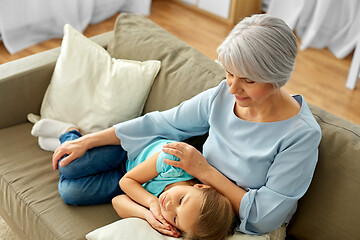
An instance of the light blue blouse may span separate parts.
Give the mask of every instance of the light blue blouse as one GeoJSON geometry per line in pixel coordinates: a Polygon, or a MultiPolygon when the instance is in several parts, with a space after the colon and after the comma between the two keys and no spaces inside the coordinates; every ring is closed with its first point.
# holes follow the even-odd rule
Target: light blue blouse
{"type": "Polygon", "coordinates": [[[141,152],[136,158],[135,160],[126,162],[126,170],[129,171],[156,153],[160,152],[156,162],[156,169],[159,175],[147,182],[142,185],[146,190],[155,196],[159,196],[163,192],[165,187],[170,184],[182,181],[186,181],[195,178],[182,169],[168,165],[164,163],[164,159],[168,159],[176,161],[180,161],[177,157],[162,151],[163,146],[174,141],[168,140],[160,140],[151,144],[145,148],[141,152]]]}
{"type": "Polygon", "coordinates": [[[302,105],[298,115],[286,120],[277,122],[251,122],[240,119],[234,114],[234,96],[229,93],[229,88],[225,80],[216,87],[203,92],[194,97],[167,111],[150,113],[136,119],[114,125],[117,137],[121,140],[122,147],[127,151],[130,160],[134,159],[145,147],[158,139],[164,138],[182,141],[187,138],[209,132],[209,136],[203,146],[203,154],[207,161],[224,175],[239,186],[247,191],[240,203],[239,217],[241,222],[237,230],[249,234],[260,234],[269,232],[279,227],[285,222],[289,222],[297,207],[297,202],[306,192],[310,184],[318,158],[318,147],[321,137],[321,130],[302,96],[298,95],[292,96],[302,105]]]}

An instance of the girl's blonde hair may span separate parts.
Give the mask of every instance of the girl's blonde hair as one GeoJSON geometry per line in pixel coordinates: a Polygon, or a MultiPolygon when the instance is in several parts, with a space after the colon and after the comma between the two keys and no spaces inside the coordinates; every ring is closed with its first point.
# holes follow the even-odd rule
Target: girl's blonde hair
{"type": "Polygon", "coordinates": [[[200,215],[198,220],[194,227],[193,231],[191,232],[184,233],[183,238],[185,240],[222,240],[229,236],[234,234],[235,226],[235,214],[231,204],[229,200],[218,192],[213,188],[203,188],[199,190],[201,190],[203,194],[203,201],[200,210],[200,215]]]}

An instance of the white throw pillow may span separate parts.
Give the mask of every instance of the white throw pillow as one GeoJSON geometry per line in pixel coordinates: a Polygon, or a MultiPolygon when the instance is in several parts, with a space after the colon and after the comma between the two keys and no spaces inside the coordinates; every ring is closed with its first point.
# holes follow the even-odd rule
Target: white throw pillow
{"type": "Polygon", "coordinates": [[[180,238],[175,238],[166,236],[161,234],[153,229],[148,222],[142,219],[138,218],[127,218],[125,219],[119,220],[115,222],[95,230],[87,234],[86,237],[87,240],[135,240],[139,239],[158,240],[180,240],[180,238]]]}
{"type": "Polygon", "coordinates": [[[154,80],[160,68],[161,63],[157,60],[151,60],[142,62],[129,60],[123,60],[111,58],[109,54],[105,49],[84,36],[68,24],[64,25],[64,35],[61,47],[60,55],[57,61],[51,81],[43,100],[41,108],[41,117],[53,119],[76,124],[84,133],[89,133],[101,130],[109,127],[117,123],[137,117],[141,114],[146,100],[154,80]]]}
{"type": "MultiPolygon", "coordinates": [[[[95,230],[87,234],[86,237],[87,240],[139,240],[143,239],[152,240],[181,240],[181,238],[175,238],[163,235],[154,230],[147,221],[139,218],[126,218],[115,222],[95,230]]],[[[248,235],[237,232],[232,236],[227,239],[230,240],[284,240],[286,235],[286,227],[281,227],[272,232],[268,234],[258,236],[254,235],[248,235]]]]}

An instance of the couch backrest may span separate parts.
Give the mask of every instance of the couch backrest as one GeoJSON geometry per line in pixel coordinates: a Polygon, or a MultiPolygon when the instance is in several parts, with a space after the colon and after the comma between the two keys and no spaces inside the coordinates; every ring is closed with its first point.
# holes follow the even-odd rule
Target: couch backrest
{"type": "Polygon", "coordinates": [[[288,238],[316,240],[342,239],[351,240],[360,239],[360,126],[344,120],[329,113],[315,106],[310,106],[311,109],[322,130],[322,139],[319,148],[319,159],[312,182],[308,191],[300,201],[298,209],[290,223],[288,229],[288,238]]]}
{"type": "Polygon", "coordinates": [[[141,16],[137,16],[125,14],[121,14],[116,21],[114,28],[114,37],[108,45],[107,49],[112,57],[126,59],[137,60],[141,61],[155,59],[161,61],[161,69],[153,85],[144,108],[144,113],[156,110],[165,110],[173,107],[203,91],[219,84],[219,82],[225,78],[225,71],[216,63],[194,49],[148,19],[141,16]]]}

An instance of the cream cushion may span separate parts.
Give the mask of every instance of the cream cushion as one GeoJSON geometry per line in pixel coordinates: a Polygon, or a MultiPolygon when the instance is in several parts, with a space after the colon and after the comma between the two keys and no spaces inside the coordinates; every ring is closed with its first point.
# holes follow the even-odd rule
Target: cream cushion
{"type": "Polygon", "coordinates": [[[76,124],[84,133],[89,133],[101,130],[109,127],[114,124],[134,118],[141,114],[146,100],[154,80],[160,68],[161,63],[157,60],[140,61],[124,60],[112,58],[106,50],[81,34],[68,24],[64,28],[64,35],[61,47],[61,52],[56,64],[54,72],[49,86],[44,97],[41,108],[41,117],[53,119],[76,124]]]}
{"type": "MultiPolygon", "coordinates": [[[[145,220],[138,218],[126,218],[115,222],[95,230],[87,234],[86,237],[87,240],[133,240],[142,239],[165,240],[178,240],[182,238],[175,238],[163,235],[154,230],[145,220]]],[[[282,227],[268,234],[262,235],[248,235],[237,232],[226,240],[284,240],[286,235],[286,231],[285,227],[282,227]]]]}

